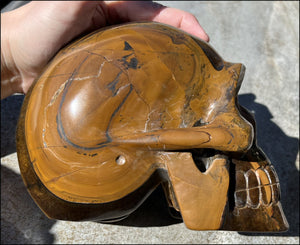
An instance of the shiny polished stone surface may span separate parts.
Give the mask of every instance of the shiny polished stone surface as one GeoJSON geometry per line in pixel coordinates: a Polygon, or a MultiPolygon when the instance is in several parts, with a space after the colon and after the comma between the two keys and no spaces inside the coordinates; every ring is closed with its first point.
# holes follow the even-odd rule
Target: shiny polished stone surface
{"type": "Polygon", "coordinates": [[[181,221],[170,218],[162,191],[158,188],[137,211],[125,220],[112,224],[106,224],[94,222],[77,222],[49,220],[39,209],[28,194],[20,176],[15,145],[15,129],[23,98],[23,95],[15,95],[1,101],[1,243],[57,243],[94,243],[160,243],[207,244],[211,243],[224,244],[232,243],[245,244],[299,244],[299,81],[299,2],[283,2],[279,1],[261,2],[235,1],[230,2],[202,1],[157,1],[165,5],[182,9],[193,13],[210,36],[210,43],[219,54],[227,61],[243,63],[246,67],[246,74],[238,97],[241,104],[255,113],[258,131],[258,143],[269,157],[277,172],[281,185],[281,194],[282,206],[290,226],[289,231],[284,233],[244,233],[221,231],[196,231],[188,230],[181,221]]]}

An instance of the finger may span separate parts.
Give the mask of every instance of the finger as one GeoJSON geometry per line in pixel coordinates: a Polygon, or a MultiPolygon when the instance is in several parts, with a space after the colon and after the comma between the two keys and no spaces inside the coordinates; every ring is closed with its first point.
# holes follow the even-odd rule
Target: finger
{"type": "Polygon", "coordinates": [[[189,33],[205,41],[209,42],[209,37],[199,23],[195,16],[190,13],[177,9],[164,6],[160,4],[149,1],[107,1],[106,3],[109,22],[113,23],[117,23],[131,21],[154,21],[167,24],[173,26],[189,33]]]}
{"type": "Polygon", "coordinates": [[[167,8],[161,10],[153,19],[153,21],[155,21],[168,24],[183,30],[207,42],[209,42],[209,37],[199,23],[195,16],[187,12],[178,9],[172,8],[167,8]]]}

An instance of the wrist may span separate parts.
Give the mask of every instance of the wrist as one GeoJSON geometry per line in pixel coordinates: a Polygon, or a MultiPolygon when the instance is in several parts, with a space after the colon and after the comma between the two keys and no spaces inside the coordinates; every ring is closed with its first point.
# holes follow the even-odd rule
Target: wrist
{"type": "Polygon", "coordinates": [[[10,35],[9,30],[13,29],[10,23],[9,18],[9,13],[5,13],[1,15],[1,99],[9,96],[15,93],[22,92],[22,79],[20,73],[17,68],[15,63],[11,52],[10,39],[10,35]]]}

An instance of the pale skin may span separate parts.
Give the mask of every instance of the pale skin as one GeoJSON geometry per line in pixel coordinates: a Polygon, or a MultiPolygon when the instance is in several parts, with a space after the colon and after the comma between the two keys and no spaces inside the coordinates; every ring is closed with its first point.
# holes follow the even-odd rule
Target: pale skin
{"type": "Polygon", "coordinates": [[[1,99],[5,98],[15,93],[22,93],[26,94],[34,80],[49,61],[56,53],[60,49],[66,44],[77,37],[108,25],[136,21],[155,21],[167,24],[181,29],[205,41],[209,42],[209,38],[193,14],[177,9],[168,7],[149,1],[69,1],[33,1],[12,11],[1,14],[1,99]]]}

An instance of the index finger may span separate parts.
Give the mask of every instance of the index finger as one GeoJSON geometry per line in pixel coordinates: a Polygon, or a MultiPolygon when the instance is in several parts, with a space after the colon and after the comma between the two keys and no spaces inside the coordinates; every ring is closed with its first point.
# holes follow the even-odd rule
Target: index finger
{"type": "Polygon", "coordinates": [[[107,11],[107,19],[113,22],[138,21],[155,21],[173,26],[189,33],[207,42],[209,41],[209,37],[199,23],[196,17],[192,14],[188,12],[181,10],[164,6],[160,4],[150,1],[106,1],[107,11]]]}

